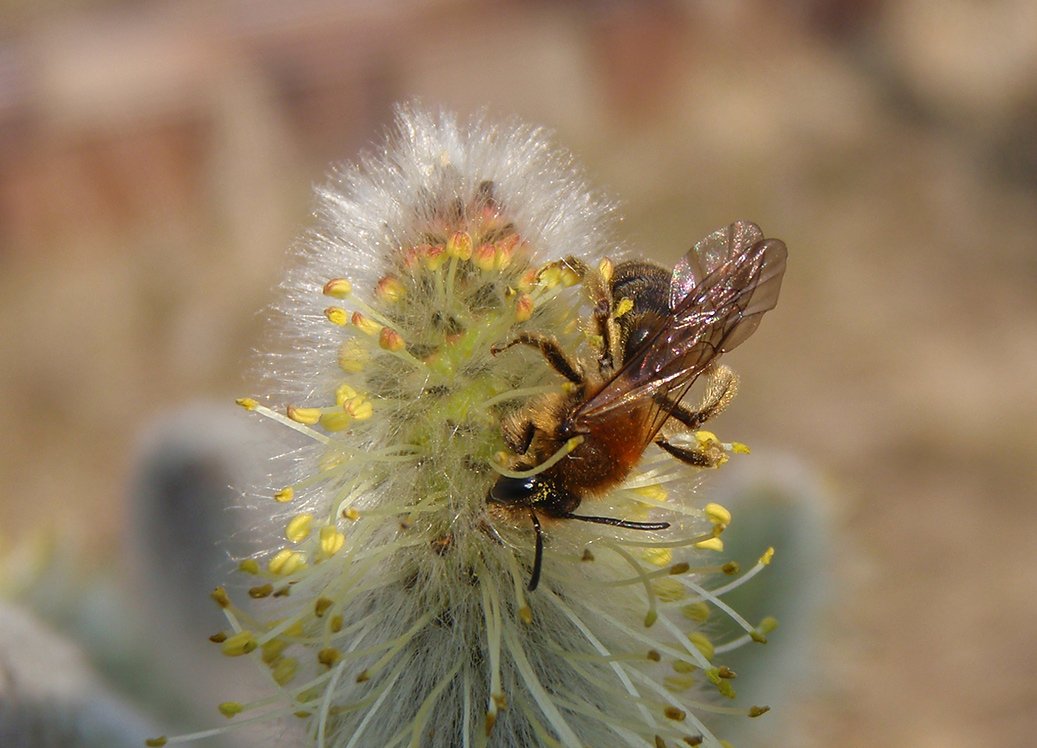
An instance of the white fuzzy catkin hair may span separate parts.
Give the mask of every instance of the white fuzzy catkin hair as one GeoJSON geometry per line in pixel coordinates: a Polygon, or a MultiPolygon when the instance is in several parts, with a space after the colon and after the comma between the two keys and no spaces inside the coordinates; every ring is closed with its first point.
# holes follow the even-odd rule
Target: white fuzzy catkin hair
{"type": "Polygon", "coordinates": [[[669,530],[649,532],[571,521],[547,523],[542,579],[536,591],[526,592],[535,547],[529,516],[491,510],[486,500],[504,444],[500,421],[538,394],[560,391],[560,378],[535,351],[520,346],[492,356],[490,352],[523,330],[554,334],[570,354],[593,361],[588,299],[574,273],[549,262],[576,255],[592,267],[617,249],[610,236],[612,207],[589,192],[568,154],[553,147],[540,129],[477,118],[460,124],[453,116],[403,107],[384,146],[341,171],[319,193],[319,227],[300,241],[275,316],[283,349],[262,359],[273,409],[246,397],[240,404],[300,432],[298,447],[272,467],[279,544],[241,563],[242,571],[255,577],[248,604],[235,604],[222,589],[214,593],[232,625],[213,639],[229,656],[248,655],[270,672],[278,692],[259,704],[221,704],[221,711],[242,721],[292,715],[302,719],[312,745],[340,748],[408,746],[450,747],[721,745],[702,719],[734,692],[718,653],[764,635],[718,600],[736,582],[709,585],[711,575],[734,571],[709,558],[730,518],[721,507],[694,500],[695,473],[652,446],[623,486],[594,501],[594,514],[671,523],[669,530]],[[702,628],[718,610],[742,626],[747,636],[715,646],[702,628]]]}

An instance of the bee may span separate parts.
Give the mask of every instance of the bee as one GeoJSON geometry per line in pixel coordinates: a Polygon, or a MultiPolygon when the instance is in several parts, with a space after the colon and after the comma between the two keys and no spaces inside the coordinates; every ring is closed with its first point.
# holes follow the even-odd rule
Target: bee
{"type": "Polygon", "coordinates": [[[575,513],[586,499],[599,496],[623,482],[652,442],[682,462],[703,468],[718,464],[717,451],[672,440],[674,433],[693,431],[727,407],[736,392],[737,377],[717,360],[751,335],[765,313],[776,306],[788,254],[783,241],[766,238],[755,223],[739,221],[713,232],[693,246],[672,271],[645,261],[627,261],[592,272],[580,261],[571,257],[563,262],[583,278],[594,305],[591,322],[600,341],[596,368],[568,356],[554,336],[523,332],[506,344],[492,348],[494,356],[519,343],[539,350],[550,366],[570,383],[565,392],[543,396],[502,421],[502,432],[514,455],[488,493],[487,502],[530,516],[535,535],[535,554],[528,590],[537,588],[542,570],[544,537],[541,519],[577,520],[639,530],[666,530],[667,522],[641,522],[575,513]],[[705,396],[695,408],[682,402],[700,375],[707,379],[705,396]]]}

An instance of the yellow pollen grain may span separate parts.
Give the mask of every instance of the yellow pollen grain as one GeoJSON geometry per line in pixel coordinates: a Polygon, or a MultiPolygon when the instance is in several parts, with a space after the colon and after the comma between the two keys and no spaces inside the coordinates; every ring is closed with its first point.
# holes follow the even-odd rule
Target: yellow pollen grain
{"type": "Polygon", "coordinates": [[[373,413],[373,405],[369,399],[360,394],[344,403],[343,408],[349,415],[358,420],[365,420],[371,417],[373,413]]]}
{"type": "Polygon", "coordinates": [[[655,483],[633,489],[634,493],[653,501],[663,501],[667,499],[668,493],[662,485],[655,483]]]}
{"type": "Polygon", "coordinates": [[[247,397],[235,399],[236,404],[250,411],[255,410],[256,407],[258,407],[258,403],[255,399],[247,397]]]}
{"type": "Polygon", "coordinates": [[[687,619],[696,623],[703,623],[710,618],[710,609],[707,603],[700,601],[683,605],[681,611],[682,615],[687,619]]]}
{"type": "Polygon", "coordinates": [[[720,443],[719,439],[713,432],[705,430],[699,430],[694,433],[694,436],[699,443],[705,446],[719,445],[720,443]]]}
{"type": "Polygon", "coordinates": [[[467,260],[471,258],[473,250],[473,244],[471,236],[468,232],[458,231],[451,235],[446,246],[446,251],[449,256],[463,260],[467,260]]]}
{"type": "Polygon", "coordinates": [[[612,316],[617,319],[631,311],[634,306],[634,302],[628,298],[622,298],[615,308],[612,316]]]}
{"type": "Polygon", "coordinates": [[[292,501],[294,497],[294,489],[289,486],[281,489],[274,494],[274,499],[279,503],[287,503],[292,501]]]}
{"type": "Polygon", "coordinates": [[[332,432],[338,432],[347,429],[354,419],[347,413],[343,411],[331,411],[322,413],[319,422],[321,426],[325,431],[332,432]]]}
{"type": "Polygon", "coordinates": [[[302,542],[309,536],[314,519],[313,515],[308,513],[302,513],[293,517],[288,523],[285,530],[285,538],[291,542],[296,543],[302,542]]]}
{"type": "Polygon", "coordinates": [[[648,562],[659,567],[664,567],[671,563],[673,556],[672,550],[668,548],[651,548],[643,550],[642,557],[648,562]]]}
{"type": "Polygon", "coordinates": [[[331,306],[324,309],[324,314],[328,321],[337,326],[344,326],[348,324],[350,320],[349,313],[344,309],[340,307],[331,306]]]}
{"type": "Polygon", "coordinates": [[[714,647],[711,641],[701,632],[695,631],[688,634],[688,638],[691,644],[699,650],[707,660],[711,660],[715,653],[714,647]]]}
{"type": "Polygon", "coordinates": [[[297,672],[298,662],[296,658],[290,657],[285,657],[278,660],[271,670],[271,675],[276,683],[281,686],[284,686],[291,682],[297,672]]]}
{"type": "Polygon", "coordinates": [[[338,299],[346,299],[352,292],[352,284],[348,279],[342,278],[334,278],[327,281],[322,290],[323,294],[338,299]]]}
{"type": "Polygon", "coordinates": [[[518,299],[515,306],[515,320],[518,322],[524,322],[529,320],[533,314],[534,304],[532,297],[528,294],[523,293],[518,299]]]}
{"type": "Polygon", "coordinates": [[[718,537],[714,537],[699,542],[695,544],[695,547],[700,549],[716,551],[719,552],[724,550],[724,543],[722,539],[718,537]]]}
{"type": "Polygon", "coordinates": [[[343,547],[345,540],[345,536],[334,526],[328,525],[321,528],[319,532],[320,546],[322,555],[329,558],[337,553],[343,547]]]}
{"type": "Polygon", "coordinates": [[[710,502],[704,508],[707,517],[712,524],[718,526],[727,527],[732,522],[732,516],[729,510],[717,503],[710,502]]]}
{"type": "Polygon", "coordinates": [[[303,408],[290,405],[286,407],[286,415],[291,420],[306,425],[314,425],[319,422],[321,414],[321,409],[309,407],[303,408]]]}
{"type": "Polygon", "coordinates": [[[253,632],[247,630],[243,630],[227,638],[221,645],[221,650],[224,655],[233,657],[248,654],[256,649],[257,643],[253,632]]]}
{"type": "Polygon", "coordinates": [[[402,350],[407,346],[402,336],[396,331],[387,327],[383,327],[379,334],[379,345],[382,349],[394,352],[402,350]]]}
{"type": "Polygon", "coordinates": [[[350,320],[353,326],[365,334],[373,337],[381,333],[382,325],[359,312],[354,312],[350,320]]]}
{"type": "Polygon", "coordinates": [[[740,454],[750,454],[751,450],[749,446],[743,443],[739,442],[731,442],[730,448],[732,452],[740,454]]]}
{"type": "Polygon", "coordinates": [[[232,702],[224,702],[218,705],[218,709],[221,714],[228,719],[233,717],[242,712],[244,708],[240,702],[232,702]]]}
{"type": "Polygon", "coordinates": [[[238,566],[239,571],[247,574],[254,575],[259,573],[259,564],[254,558],[249,558],[241,561],[238,566]]]}

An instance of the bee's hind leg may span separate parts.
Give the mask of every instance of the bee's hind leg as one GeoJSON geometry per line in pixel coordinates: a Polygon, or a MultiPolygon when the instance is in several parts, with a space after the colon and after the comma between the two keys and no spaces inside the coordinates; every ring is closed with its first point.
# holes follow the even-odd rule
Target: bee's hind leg
{"type": "Polygon", "coordinates": [[[581,386],[586,382],[582,366],[563,351],[557,339],[553,336],[522,332],[511,341],[501,346],[495,346],[491,348],[491,354],[496,355],[517,344],[522,344],[537,348],[554,370],[573,383],[581,386]]]}
{"type": "MultiPolygon", "coordinates": [[[[727,408],[737,392],[738,378],[731,369],[725,366],[716,366],[710,373],[706,393],[697,408],[692,409],[668,400],[663,403],[663,408],[669,408],[669,417],[681,424],[675,432],[691,434],[727,408]]],[[[672,442],[668,436],[662,436],[654,440],[656,444],[676,458],[688,464],[698,467],[715,467],[727,460],[723,447],[708,441],[690,446],[679,445],[672,442]]]]}

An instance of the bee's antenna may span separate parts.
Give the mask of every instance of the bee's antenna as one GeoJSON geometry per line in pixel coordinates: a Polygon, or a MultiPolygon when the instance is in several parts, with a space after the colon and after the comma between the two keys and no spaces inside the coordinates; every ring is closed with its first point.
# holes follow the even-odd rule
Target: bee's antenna
{"type": "Polygon", "coordinates": [[[638,522],[609,517],[591,516],[579,515],[568,513],[556,515],[560,518],[567,519],[572,519],[632,529],[645,530],[661,530],[669,528],[670,524],[666,522],[638,522]]]}
{"type": "Polygon", "coordinates": [[[535,553],[533,569],[528,588],[530,592],[534,591],[538,585],[541,573],[543,554],[543,535],[541,525],[535,511],[531,510],[530,514],[535,532],[535,553]]]}

